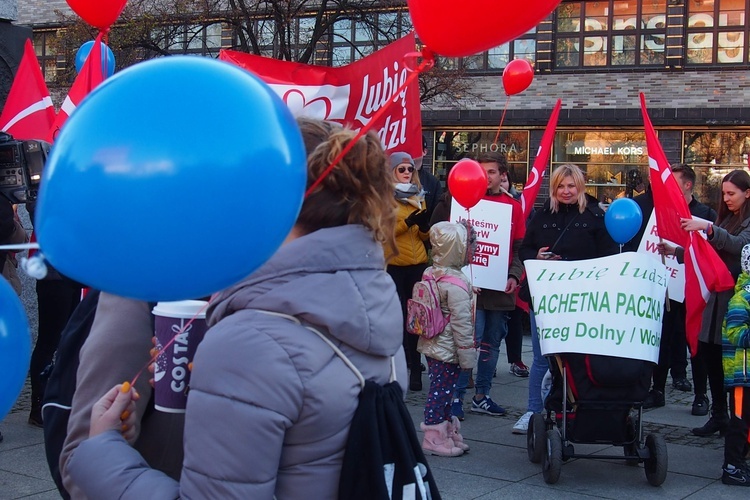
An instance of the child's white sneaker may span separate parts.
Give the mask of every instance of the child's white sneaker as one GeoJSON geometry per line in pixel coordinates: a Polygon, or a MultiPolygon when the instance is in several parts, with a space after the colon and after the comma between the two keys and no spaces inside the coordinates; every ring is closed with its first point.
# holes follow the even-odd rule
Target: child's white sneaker
{"type": "Polygon", "coordinates": [[[528,412],[521,416],[512,429],[512,433],[517,434],[526,434],[528,429],[529,422],[534,413],[532,412],[528,412]]]}

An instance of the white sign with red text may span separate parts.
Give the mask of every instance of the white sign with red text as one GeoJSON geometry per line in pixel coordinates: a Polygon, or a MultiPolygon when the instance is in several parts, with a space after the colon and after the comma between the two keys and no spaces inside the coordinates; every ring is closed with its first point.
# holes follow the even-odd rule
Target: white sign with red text
{"type": "Polygon", "coordinates": [[[338,122],[357,130],[369,124],[379,110],[391,103],[387,110],[373,125],[372,129],[379,137],[387,152],[406,152],[415,158],[422,156],[421,110],[418,84],[416,80],[399,92],[409,75],[404,59],[406,54],[415,52],[415,37],[413,32],[364,58],[342,67],[329,67],[309,65],[285,61],[228,50],[221,50],[219,58],[248,70],[257,75],[275,91],[288,106],[294,115],[338,122]]]}
{"type": "MultiPolygon", "coordinates": [[[[668,291],[669,299],[679,302],[684,302],[685,293],[685,269],[684,264],[680,264],[674,256],[664,256],[664,265],[666,266],[668,275],[668,291]]],[[[657,244],[662,241],[676,247],[676,244],[668,240],[664,240],[660,240],[657,230],[655,211],[652,211],[644,233],[637,251],[648,255],[662,262],[662,256],[658,254],[657,244]]]]}
{"type": "MultiPolygon", "coordinates": [[[[674,256],[665,256],[664,264],[667,268],[669,280],[668,285],[668,291],[669,299],[679,302],[684,302],[685,292],[685,271],[684,264],[680,264],[674,256]]],[[[638,248],[638,252],[650,255],[662,262],[662,256],[658,254],[656,245],[661,241],[676,247],[676,244],[666,239],[660,240],[658,235],[655,214],[653,210],[638,248]]],[[[693,216],[693,220],[705,221],[705,219],[693,216]]],[[[704,232],[697,232],[701,237],[706,238],[704,232]]]]}
{"type": "Polygon", "coordinates": [[[452,201],[450,221],[455,223],[466,220],[472,225],[477,234],[477,245],[472,264],[463,269],[464,273],[471,278],[474,286],[481,288],[504,291],[507,283],[510,257],[510,238],[512,214],[512,207],[508,204],[482,200],[475,206],[468,211],[454,200],[452,201]]]}

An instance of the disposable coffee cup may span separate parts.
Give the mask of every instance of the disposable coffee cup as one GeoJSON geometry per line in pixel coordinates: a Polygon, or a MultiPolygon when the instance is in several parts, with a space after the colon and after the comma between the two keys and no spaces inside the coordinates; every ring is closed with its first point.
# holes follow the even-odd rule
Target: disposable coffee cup
{"type": "Polygon", "coordinates": [[[205,317],[205,301],[193,300],[170,302],[158,302],[152,311],[155,317],[155,335],[157,342],[156,348],[160,350],[174,340],[157,358],[154,373],[154,401],[156,410],[171,413],[184,413],[187,401],[187,392],[190,380],[190,371],[188,366],[192,361],[198,345],[202,340],[207,329],[205,317]]]}

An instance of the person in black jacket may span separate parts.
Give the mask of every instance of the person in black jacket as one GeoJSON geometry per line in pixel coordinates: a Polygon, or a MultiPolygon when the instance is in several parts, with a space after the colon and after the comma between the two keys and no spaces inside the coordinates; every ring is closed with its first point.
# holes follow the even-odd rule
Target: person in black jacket
{"type": "MultiPolygon", "coordinates": [[[[619,247],[606,230],[603,211],[595,198],[585,193],[585,177],[580,168],[572,164],[565,164],[556,168],[550,176],[550,197],[527,224],[526,234],[520,247],[519,256],[522,262],[533,259],[548,259],[573,261],[591,259],[615,254],[619,251],[619,247]]],[[[533,360],[529,376],[529,386],[527,411],[512,428],[515,433],[528,428],[528,422],[534,413],[540,413],[544,410],[541,395],[542,380],[549,364],[542,355],[533,310],[530,316],[532,336],[533,360]]]]}

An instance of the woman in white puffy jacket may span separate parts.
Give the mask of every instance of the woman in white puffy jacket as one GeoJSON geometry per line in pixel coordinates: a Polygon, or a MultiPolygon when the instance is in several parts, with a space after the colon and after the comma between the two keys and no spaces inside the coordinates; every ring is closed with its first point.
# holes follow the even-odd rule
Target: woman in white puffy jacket
{"type": "Polygon", "coordinates": [[[426,453],[442,456],[458,456],[469,450],[460,433],[460,423],[451,413],[451,398],[461,369],[473,369],[476,363],[476,355],[472,301],[473,297],[471,283],[461,270],[469,261],[477,237],[469,225],[445,222],[440,222],[430,229],[433,265],[424,272],[431,273],[437,282],[441,307],[444,315],[450,315],[448,323],[441,333],[430,339],[420,336],[417,350],[426,356],[429,368],[430,387],[426,401],[422,429],[425,433],[422,447],[426,453]]]}

